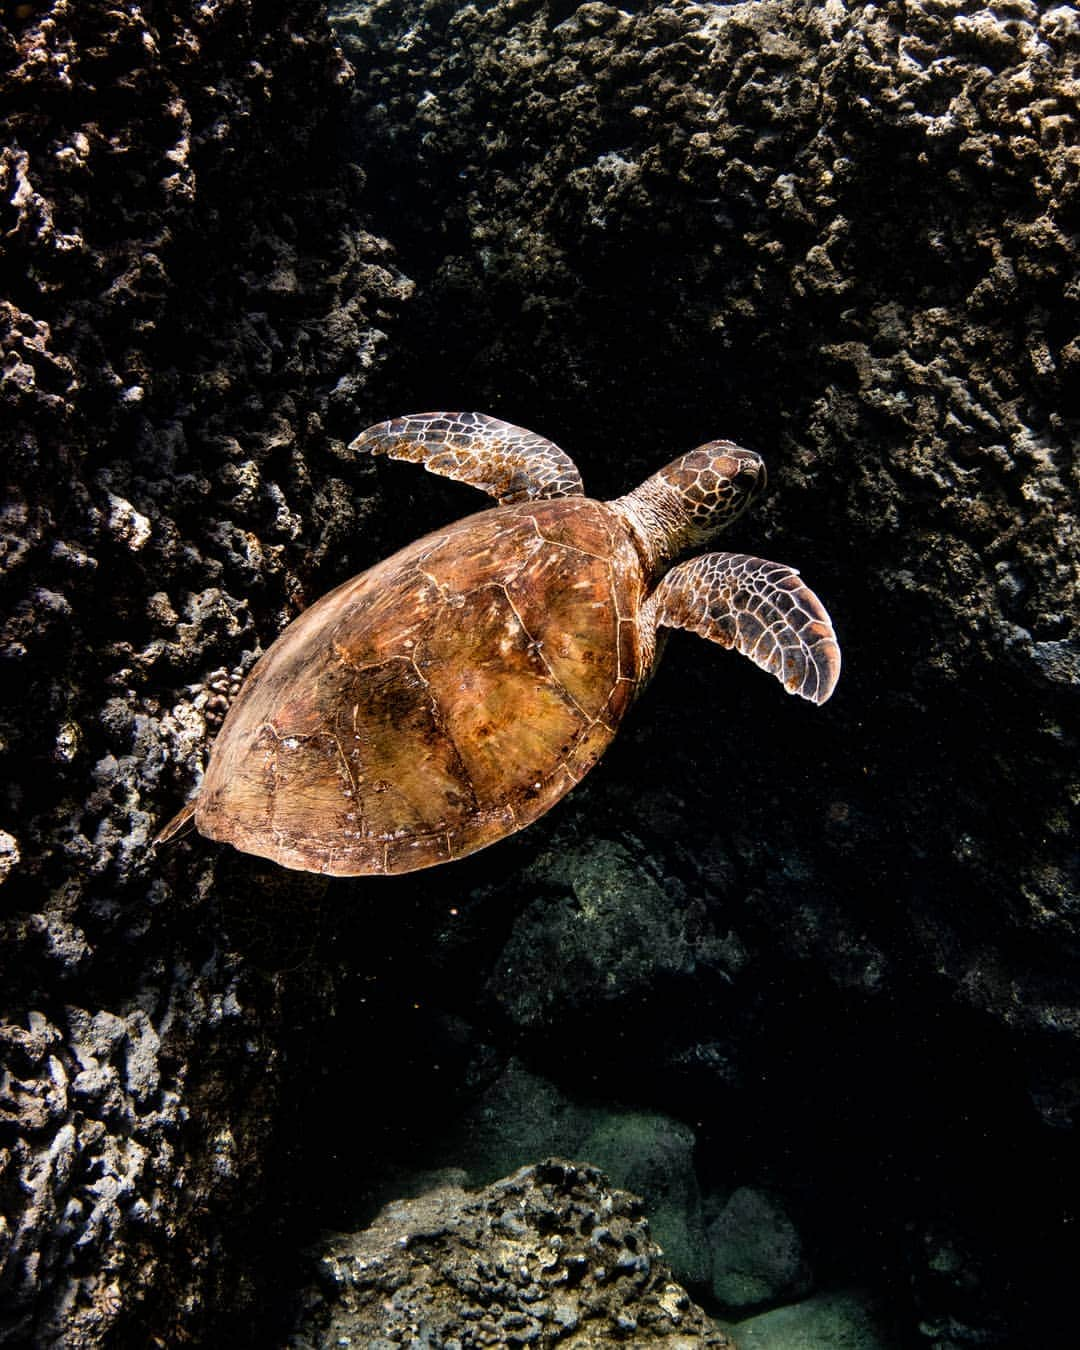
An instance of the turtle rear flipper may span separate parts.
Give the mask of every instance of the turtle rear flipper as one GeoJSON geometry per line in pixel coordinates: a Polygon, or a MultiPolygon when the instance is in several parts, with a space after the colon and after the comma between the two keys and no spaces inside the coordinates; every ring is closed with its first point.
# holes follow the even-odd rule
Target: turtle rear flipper
{"type": "Polygon", "coordinates": [[[349,446],[350,450],[420,463],[432,473],[466,483],[488,493],[501,504],[585,495],[578,467],[558,446],[540,435],[480,413],[437,413],[407,415],[374,425],[360,434],[349,446]]]}
{"type": "Polygon", "coordinates": [[[821,705],[831,696],[840,672],[840,651],[833,625],[822,603],[792,567],[743,554],[718,552],[700,555],[669,570],[647,603],[656,625],[690,630],[727,648],[733,647],[782,681],[787,691],[821,705]]]}

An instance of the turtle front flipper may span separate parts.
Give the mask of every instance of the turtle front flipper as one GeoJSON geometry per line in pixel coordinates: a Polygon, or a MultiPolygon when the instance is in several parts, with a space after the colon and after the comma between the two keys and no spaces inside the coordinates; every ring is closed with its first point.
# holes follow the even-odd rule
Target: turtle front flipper
{"type": "Polygon", "coordinates": [[[349,445],[351,450],[420,463],[430,472],[467,483],[493,496],[501,504],[585,495],[578,468],[561,449],[542,436],[483,414],[441,412],[409,415],[381,422],[365,430],[349,445]]]}
{"type": "Polygon", "coordinates": [[[656,625],[690,630],[727,648],[733,647],[784,683],[786,690],[821,705],[831,696],[840,672],[841,656],[835,632],[826,609],[793,568],[748,555],[719,552],[694,557],[667,572],[647,604],[656,625]]]}

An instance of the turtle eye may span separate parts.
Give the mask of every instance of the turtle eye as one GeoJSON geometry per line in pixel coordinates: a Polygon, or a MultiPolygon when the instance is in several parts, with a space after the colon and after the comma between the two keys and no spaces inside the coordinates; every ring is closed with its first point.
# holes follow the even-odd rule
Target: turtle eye
{"type": "Polygon", "coordinates": [[[764,461],[752,452],[744,452],[734,461],[734,471],[731,476],[734,486],[742,493],[750,495],[763,490],[766,485],[767,475],[764,461]]]}
{"type": "Polygon", "coordinates": [[[764,487],[766,479],[765,467],[761,459],[747,452],[743,456],[726,455],[717,467],[723,478],[727,480],[738,495],[750,495],[764,487]]]}

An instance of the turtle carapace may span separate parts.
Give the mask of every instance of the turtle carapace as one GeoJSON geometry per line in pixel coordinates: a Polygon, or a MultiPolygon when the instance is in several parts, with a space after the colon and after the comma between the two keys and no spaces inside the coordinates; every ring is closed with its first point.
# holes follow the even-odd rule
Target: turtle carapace
{"type": "Polygon", "coordinates": [[[827,611],[793,568],[743,554],[711,551],[677,560],[705,546],[748,505],[765,483],[760,456],[721,439],[676,459],[627,495],[607,503],[587,498],[575,464],[550,440],[478,413],[431,413],[386,420],[360,434],[351,449],[415,462],[486,491],[500,504],[429,534],[332,591],[293,621],[254,666],[216,738],[200,792],[158,836],[167,839],[191,819],[202,834],[293,868],[338,875],[399,873],[452,861],[528,825],[563,797],[597,762],[654,667],[661,630],[680,627],[737,650],[779,679],[787,690],[820,705],[833,691],[840,669],[840,651],[827,611]]]}

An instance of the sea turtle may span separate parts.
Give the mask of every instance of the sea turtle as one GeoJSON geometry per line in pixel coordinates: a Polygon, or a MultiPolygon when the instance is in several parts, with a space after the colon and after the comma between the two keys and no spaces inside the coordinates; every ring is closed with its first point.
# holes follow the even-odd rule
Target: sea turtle
{"type": "Polygon", "coordinates": [[[766,483],[761,456],[725,440],[712,441],[678,458],[625,496],[606,502],[586,498],[578,470],[562,449],[540,436],[479,413],[428,413],[385,420],[359,434],[350,449],[410,461],[488,492],[500,504],[429,534],[331,592],[294,620],[255,665],[221,727],[199,793],[158,836],[168,839],[191,819],[202,834],[293,868],[337,875],[402,873],[460,858],[530,824],[569,791],[596,763],[655,667],[665,628],[685,628],[750,657],[794,693],[821,704],[833,693],[841,657],[830,617],[793,568],[740,553],[707,552],[673,565],[680,556],[706,544],[744,509],[766,483]]]}

